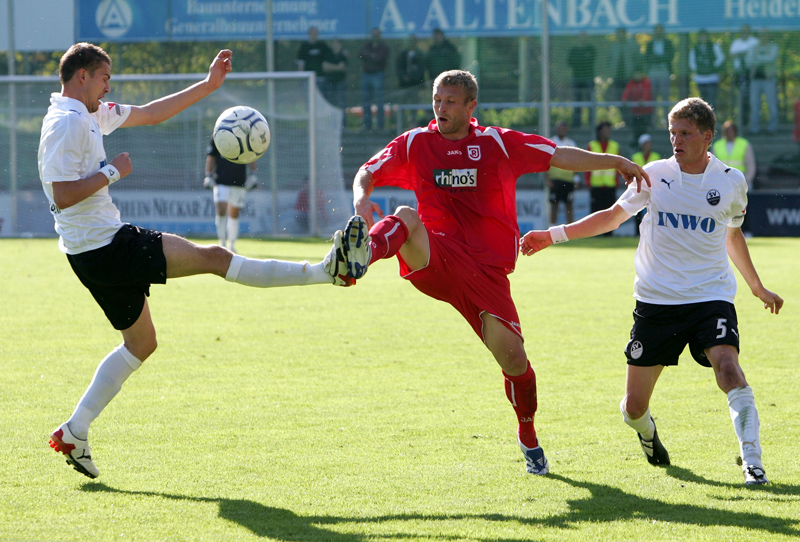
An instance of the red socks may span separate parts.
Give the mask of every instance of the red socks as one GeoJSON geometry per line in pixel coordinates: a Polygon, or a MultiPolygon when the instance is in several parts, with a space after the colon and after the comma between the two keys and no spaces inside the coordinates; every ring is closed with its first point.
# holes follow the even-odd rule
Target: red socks
{"type": "Polygon", "coordinates": [[[506,395],[513,407],[517,415],[519,424],[518,429],[518,435],[522,444],[530,449],[539,446],[534,425],[534,415],[537,409],[536,377],[529,362],[527,370],[524,374],[517,376],[510,376],[504,372],[506,395]]]}
{"type": "Polygon", "coordinates": [[[389,215],[373,225],[369,232],[371,239],[370,245],[372,250],[371,264],[380,259],[390,258],[396,254],[408,238],[409,233],[405,224],[396,215],[389,215]]]}

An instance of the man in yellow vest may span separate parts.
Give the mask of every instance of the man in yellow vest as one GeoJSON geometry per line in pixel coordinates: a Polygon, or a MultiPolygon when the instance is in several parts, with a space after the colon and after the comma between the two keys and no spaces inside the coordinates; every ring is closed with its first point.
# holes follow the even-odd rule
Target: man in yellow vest
{"type": "Polygon", "coordinates": [[[639,136],[638,143],[640,150],[633,155],[631,159],[633,162],[643,166],[648,163],[661,159],[661,155],[659,153],[652,151],[652,137],[646,133],[639,136]]]}
{"type": "MultiPolygon", "coordinates": [[[[590,191],[590,212],[593,213],[611,207],[616,201],[616,190],[618,178],[618,172],[612,169],[586,172],[585,179],[590,191]]],[[[596,127],[596,139],[591,141],[588,145],[588,150],[595,153],[602,153],[620,155],[620,146],[617,141],[610,139],[611,131],[611,124],[607,121],[602,121],[596,127]]],[[[611,231],[604,235],[611,235],[611,231]]]]}
{"type": "Polygon", "coordinates": [[[723,125],[722,130],[723,138],[718,139],[712,146],[713,154],[726,165],[733,167],[741,171],[744,175],[748,185],[748,190],[752,189],[757,170],[753,147],[747,139],[738,136],[738,126],[731,120],[727,120],[723,125]]]}
{"type": "MultiPolygon", "coordinates": [[[[721,162],[742,172],[747,182],[748,190],[752,190],[757,171],[755,156],[753,147],[747,139],[738,136],[738,127],[732,120],[728,120],[723,124],[722,131],[723,137],[717,140],[712,146],[712,152],[721,162]]],[[[751,235],[749,217],[745,214],[744,222],[741,228],[745,235],[751,235]]]]}

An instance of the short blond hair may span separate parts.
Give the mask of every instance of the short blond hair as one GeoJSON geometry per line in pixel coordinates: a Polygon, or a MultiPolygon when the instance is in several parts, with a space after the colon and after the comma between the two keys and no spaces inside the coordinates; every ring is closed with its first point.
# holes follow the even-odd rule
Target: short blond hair
{"type": "Polygon", "coordinates": [[[668,120],[677,119],[687,119],[693,122],[702,133],[709,129],[715,136],[716,117],[712,106],[700,98],[693,97],[682,100],[673,107],[668,116],[668,120]]]}
{"type": "Polygon", "coordinates": [[[451,70],[440,73],[433,82],[433,93],[437,86],[452,87],[457,87],[463,89],[467,102],[477,100],[478,90],[478,84],[476,78],[471,72],[463,70],[451,70]]]}

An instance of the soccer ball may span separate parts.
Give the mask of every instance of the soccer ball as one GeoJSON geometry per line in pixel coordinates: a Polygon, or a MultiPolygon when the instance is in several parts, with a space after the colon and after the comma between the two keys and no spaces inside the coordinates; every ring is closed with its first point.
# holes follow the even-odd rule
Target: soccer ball
{"type": "Polygon", "coordinates": [[[243,164],[251,163],[261,157],[269,147],[271,139],[269,125],[261,113],[250,107],[240,105],[224,110],[216,121],[213,132],[213,140],[221,156],[234,163],[243,164]]]}

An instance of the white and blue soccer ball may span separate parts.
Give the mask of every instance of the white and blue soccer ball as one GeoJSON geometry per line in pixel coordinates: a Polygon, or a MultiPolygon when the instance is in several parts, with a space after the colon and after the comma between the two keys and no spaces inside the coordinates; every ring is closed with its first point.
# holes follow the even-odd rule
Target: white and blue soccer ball
{"type": "Polygon", "coordinates": [[[269,147],[271,138],[269,125],[263,115],[251,107],[240,105],[227,109],[221,113],[215,124],[213,132],[213,140],[221,156],[234,163],[245,164],[251,163],[261,157],[269,147]]]}

